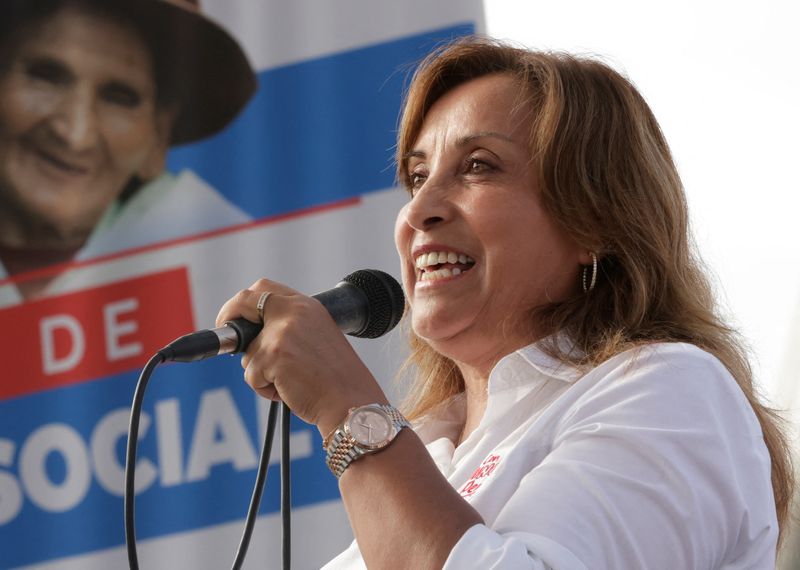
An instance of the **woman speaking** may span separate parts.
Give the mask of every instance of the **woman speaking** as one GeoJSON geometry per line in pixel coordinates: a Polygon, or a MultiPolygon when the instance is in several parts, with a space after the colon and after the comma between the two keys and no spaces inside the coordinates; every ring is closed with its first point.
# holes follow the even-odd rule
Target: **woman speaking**
{"type": "Polygon", "coordinates": [[[329,465],[336,476],[357,541],[325,568],[582,569],[773,569],[780,526],[786,520],[792,482],[787,448],[776,415],[757,400],[745,352],[715,311],[713,293],[691,245],[685,196],[667,145],[651,111],[631,83],[602,63],[569,55],[526,51],[488,40],[472,39],[453,44],[426,59],[416,73],[405,103],[397,147],[398,178],[411,196],[397,218],[395,233],[411,325],[411,358],[417,379],[403,415],[394,408],[320,303],[283,285],[262,279],[224,304],[218,323],[241,316],[266,323],[242,360],[246,380],[261,396],[283,400],[300,418],[317,426],[324,438],[329,465]]]}

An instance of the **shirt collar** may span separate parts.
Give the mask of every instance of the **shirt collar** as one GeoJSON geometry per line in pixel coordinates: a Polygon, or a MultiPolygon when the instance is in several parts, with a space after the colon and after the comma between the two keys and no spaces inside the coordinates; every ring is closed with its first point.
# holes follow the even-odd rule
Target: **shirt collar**
{"type": "Polygon", "coordinates": [[[545,348],[545,343],[555,342],[556,348],[568,353],[572,350],[570,342],[561,337],[554,339],[550,338],[535,342],[504,357],[496,364],[490,374],[488,391],[490,396],[506,390],[531,384],[531,367],[547,379],[554,379],[569,383],[573,382],[582,376],[581,370],[572,364],[560,360],[550,355],[545,348]]]}
{"type": "MultiPolygon", "coordinates": [[[[488,402],[487,409],[503,408],[507,404],[520,398],[546,381],[554,380],[571,384],[583,375],[582,371],[574,365],[559,360],[548,354],[543,345],[554,340],[549,338],[531,344],[515,351],[500,359],[491,371],[488,384],[488,402]]],[[[456,438],[463,424],[465,412],[465,394],[459,393],[439,404],[415,422],[415,428],[426,443],[437,437],[456,438]]],[[[562,338],[556,338],[557,348],[569,353],[571,344],[562,338]]]]}

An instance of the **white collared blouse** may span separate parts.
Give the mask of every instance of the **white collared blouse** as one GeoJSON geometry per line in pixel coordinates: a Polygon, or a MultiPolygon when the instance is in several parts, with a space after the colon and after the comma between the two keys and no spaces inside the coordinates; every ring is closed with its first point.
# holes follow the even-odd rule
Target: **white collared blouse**
{"type": "MultiPolygon", "coordinates": [[[[756,416],[734,379],[716,358],[690,344],[653,344],[617,355],[585,374],[548,356],[534,344],[507,356],[496,365],[489,378],[487,407],[480,425],[458,448],[453,445],[464,422],[464,396],[456,396],[414,427],[444,476],[481,515],[485,523],[471,527],[453,548],[445,565],[446,569],[665,570],[715,569],[746,570],[774,568],[778,529],[770,477],[770,460],[756,416]]],[[[365,568],[356,543],[326,566],[326,570],[365,568]]]]}

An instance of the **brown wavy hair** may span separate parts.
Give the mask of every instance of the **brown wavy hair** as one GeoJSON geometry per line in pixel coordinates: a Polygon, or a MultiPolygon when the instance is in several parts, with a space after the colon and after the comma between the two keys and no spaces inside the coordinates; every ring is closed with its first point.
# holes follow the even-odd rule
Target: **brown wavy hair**
{"type": "MultiPolygon", "coordinates": [[[[787,520],[794,482],[789,449],[780,415],[759,401],[745,349],[737,333],[720,319],[712,288],[691,239],[685,193],[666,140],[650,108],[631,82],[602,62],[565,53],[535,52],[488,39],[468,38],[444,47],[427,57],[416,70],[406,97],[400,124],[397,149],[397,178],[409,188],[406,158],[418,136],[429,108],[445,93],[470,80],[498,72],[514,76],[520,84],[520,103],[529,110],[531,159],[537,169],[543,205],[553,219],[577,244],[597,254],[599,261],[597,284],[589,295],[581,294],[536,310],[538,330],[566,333],[577,350],[564,354],[555,344],[546,348],[559,358],[588,369],[625,350],[655,342],[688,342],[716,356],[734,377],[758,417],[771,458],[773,488],[781,535],[787,520]]],[[[409,365],[415,369],[415,380],[405,407],[410,418],[419,418],[436,405],[464,390],[463,378],[454,362],[434,351],[412,332],[409,365]]]]}

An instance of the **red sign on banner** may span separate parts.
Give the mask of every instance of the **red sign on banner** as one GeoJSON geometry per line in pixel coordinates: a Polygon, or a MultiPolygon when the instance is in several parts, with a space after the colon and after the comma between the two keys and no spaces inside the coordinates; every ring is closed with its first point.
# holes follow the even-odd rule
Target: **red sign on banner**
{"type": "Polygon", "coordinates": [[[14,331],[14,336],[24,342],[0,344],[0,359],[4,364],[4,372],[0,380],[0,400],[86,381],[141,367],[154,353],[175,338],[194,329],[193,316],[186,268],[179,268],[55,297],[51,297],[0,310],[0,330],[14,331]]]}

